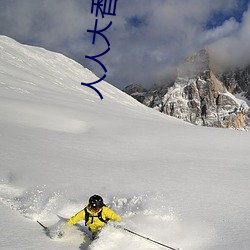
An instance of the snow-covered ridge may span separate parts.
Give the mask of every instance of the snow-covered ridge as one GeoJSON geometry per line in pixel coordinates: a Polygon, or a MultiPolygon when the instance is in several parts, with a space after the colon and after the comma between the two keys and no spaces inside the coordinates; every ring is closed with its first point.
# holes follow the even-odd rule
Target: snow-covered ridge
{"type": "Polygon", "coordinates": [[[82,105],[85,102],[92,104],[98,101],[98,105],[107,105],[107,103],[111,103],[124,106],[129,109],[140,106],[142,110],[146,108],[134,101],[134,99],[128,96],[116,88],[104,81],[95,85],[104,97],[104,102],[99,102],[99,97],[95,91],[85,86],[81,86],[81,82],[89,83],[97,80],[99,78],[90,71],[74,61],[58,53],[48,51],[42,48],[24,45],[19,43],[14,40],[4,36],[0,36],[0,70],[1,106],[2,112],[7,106],[10,113],[6,114],[1,118],[9,120],[13,119],[18,122],[24,125],[74,133],[80,133],[89,129],[90,125],[85,120],[72,119],[72,114],[75,111],[65,107],[62,113],[56,105],[52,106],[48,103],[62,101],[67,102],[67,96],[70,92],[77,99],[82,99],[82,105]],[[22,110],[21,114],[19,111],[20,107],[22,110]]]}
{"type": "MultiPolygon", "coordinates": [[[[1,80],[0,84],[18,93],[28,94],[33,95],[37,92],[39,88],[46,90],[50,93],[52,89],[64,93],[68,91],[84,93],[86,98],[94,98],[94,101],[100,97],[91,89],[87,87],[81,86],[81,82],[90,83],[97,80],[99,78],[90,71],[71,59],[64,56],[64,55],[46,50],[42,48],[31,46],[23,45],[8,37],[4,36],[0,36],[0,56],[1,64],[0,66],[1,80]],[[18,81],[12,81],[10,85],[8,76],[12,76],[13,80],[17,79],[18,81]]],[[[116,88],[104,81],[94,86],[110,101],[122,103],[133,106],[138,104],[116,88]]]]}

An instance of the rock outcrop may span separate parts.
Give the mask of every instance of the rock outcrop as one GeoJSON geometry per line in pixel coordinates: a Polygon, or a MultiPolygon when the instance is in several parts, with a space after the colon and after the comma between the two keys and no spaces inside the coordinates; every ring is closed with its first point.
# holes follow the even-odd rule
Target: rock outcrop
{"type": "MultiPolygon", "coordinates": [[[[223,73],[216,75],[211,68],[209,54],[207,50],[203,49],[196,54],[188,58],[177,70],[177,76],[171,87],[167,86],[155,87],[147,91],[141,86],[134,91],[128,93],[139,101],[148,106],[156,109],[164,113],[184,120],[193,124],[213,127],[217,127],[241,129],[248,129],[250,126],[250,109],[245,101],[237,98],[232,94],[241,93],[246,97],[250,97],[249,85],[250,77],[250,67],[246,70],[223,73]]],[[[132,84],[128,89],[133,89],[132,84]]]]}

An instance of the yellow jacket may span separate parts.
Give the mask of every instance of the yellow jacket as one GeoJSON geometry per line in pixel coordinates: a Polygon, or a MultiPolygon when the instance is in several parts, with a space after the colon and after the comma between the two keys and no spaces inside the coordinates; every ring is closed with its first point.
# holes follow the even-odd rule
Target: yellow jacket
{"type": "MultiPolygon", "coordinates": [[[[101,216],[104,221],[105,221],[109,220],[121,222],[121,217],[112,210],[109,208],[105,206],[103,206],[99,211],[95,212],[91,211],[88,207],[86,208],[88,213],[89,213],[89,218],[87,222],[85,222],[88,227],[92,233],[95,233],[96,232],[106,224],[106,223],[102,221],[98,218],[98,214],[102,211],[101,216]]],[[[69,224],[73,225],[80,221],[81,220],[85,220],[85,213],[84,209],[80,211],[75,215],[73,216],[67,221],[67,224],[69,224]]]]}

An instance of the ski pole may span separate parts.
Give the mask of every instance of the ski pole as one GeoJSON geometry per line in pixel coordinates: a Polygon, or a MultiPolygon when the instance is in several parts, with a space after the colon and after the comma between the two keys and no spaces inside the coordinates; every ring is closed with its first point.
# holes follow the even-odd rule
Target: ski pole
{"type": "Polygon", "coordinates": [[[43,227],[45,231],[49,229],[48,228],[42,224],[42,223],[37,220],[37,223],[43,227]]]}
{"type": "Polygon", "coordinates": [[[130,233],[145,239],[152,242],[167,248],[173,250],[181,250],[178,248],[174,248],[166,245],[162,243],[156,241],[144,236],[130,230],[125,228],[121,228],[124,230],[130,233]]]}

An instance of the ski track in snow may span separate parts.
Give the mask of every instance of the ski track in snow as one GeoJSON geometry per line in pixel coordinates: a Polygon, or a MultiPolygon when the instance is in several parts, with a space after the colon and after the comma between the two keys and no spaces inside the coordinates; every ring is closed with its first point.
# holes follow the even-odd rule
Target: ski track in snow
{"type": "Polygon", "coordinates": [[[47,105],[41,105],[33,104],[32,107],[29,103],[21,102],[13,102],[6,101],[1,104],[0,110],[8,108],[10,112],[2,120],[14,121],[18,124],[21,124],[30,127],[62,132],[71,133],[75,134],[82,133],[89,131],[91,127],[87,122],[70,118],[70,116],[67,117],[65,113],[63,115],[60,109],[56,108],[52,108],[47,105]],[[22,109],[22,113],[19,112],[20,108],[22,109]]]}

